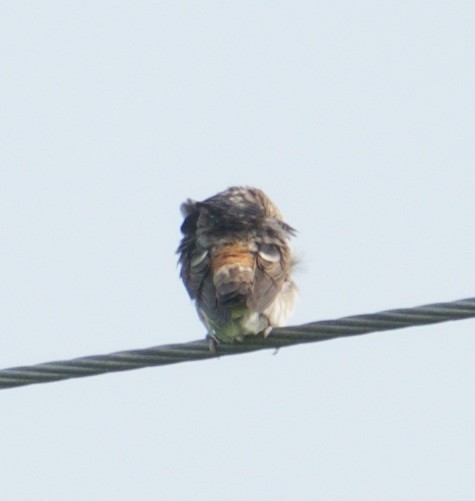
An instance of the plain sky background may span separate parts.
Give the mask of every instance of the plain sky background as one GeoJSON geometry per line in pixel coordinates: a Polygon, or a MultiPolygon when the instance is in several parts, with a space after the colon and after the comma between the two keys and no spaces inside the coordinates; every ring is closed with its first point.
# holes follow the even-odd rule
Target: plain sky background
{"type": "MultiPolygon", "coordinates": [[[[299,233],[292,243],[301,261],[296,275],[301,297],[291,324],[475,296],[475,5],[473,1],[239,2],[3,1],[0,20],[0,368],[199,339],[206,334],[178,276],[175,252],[180,236],[179,204],[187,198],[203,199],[234,184],[254,185],[264,189],[299,233]]],[[[5,500],[184,500],[369,500],[472,500],[475,496],[475,321],[469,320],[332,341],[233,357],[0,391],[0,499],[5,500]]]]}

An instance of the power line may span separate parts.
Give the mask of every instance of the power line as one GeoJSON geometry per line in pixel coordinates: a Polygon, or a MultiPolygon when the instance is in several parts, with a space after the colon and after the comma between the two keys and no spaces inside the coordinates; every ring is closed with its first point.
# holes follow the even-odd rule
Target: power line
{"type": "Polygon", "coordinates": [[[475,297],[455,301],[401,309],[390,310],[377,313],[345,317],[340,319],[320,321],[301,325],[274,329],[267,339],[251,336],[241,343],[219,344],[216,353],[211,353],[207,340],[201,340],[180,344],[173,344],[120,352],[104,355],[87,356],[70,360],[45,363],[31,366],[9,368],[0,371],[0,389],[97,375],[107,373],[182,362],[214,358],[220,356],[232,355],[272,348],[278,348],[310,342],[314,342],[375,332],[465,319],[475,317],[475,297]]]}

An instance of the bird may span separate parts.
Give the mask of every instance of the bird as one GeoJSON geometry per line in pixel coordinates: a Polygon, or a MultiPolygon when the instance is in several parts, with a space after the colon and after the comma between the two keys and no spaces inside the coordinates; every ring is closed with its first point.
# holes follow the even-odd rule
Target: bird
{"type": "Polygon", "coordinates": [[[199,317],[207,329],[211,350],[215,352],[217,344],[243,341],[246,336],[262,334],[266,339],[273,327],[285,325],[286,320],[293,310],[297,295],[297,288],[291,276],[295,261],[288,241],[297,231],[283,221],[281,213],[276,206],[261,189],[245,186],[233,186],[203,201],[186,200],[180,207],[184,219],[180,229],[183,236],[177,250],[181,278],[190,297],[194,301],[199,317]]]}

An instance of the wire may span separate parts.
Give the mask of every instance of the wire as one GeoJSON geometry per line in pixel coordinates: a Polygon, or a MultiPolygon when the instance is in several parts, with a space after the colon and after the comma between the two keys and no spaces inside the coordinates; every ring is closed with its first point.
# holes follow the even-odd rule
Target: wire
{"type": "Polygon", "coordinates": [[[230,344],[219,344],[215,353],[211,351],[208,341],[200,340],[182,344],[173,344],[120,352],[104,355],[87,356],[70,360],[45,363],[31,366],[9,368],[0,371],[0,389],[90,376],[113,372],[206,359],[255,351],[351,336],[380,331],[396,329],[470,318],[475,317],[475,298],[469,298],[456,301],[427,305],[411,308],[390,310],[372,314],[345,317],[340,319],[314,322],[297,326],[273,329],[268,338],[250,336],[243,341],[230,344]]]}

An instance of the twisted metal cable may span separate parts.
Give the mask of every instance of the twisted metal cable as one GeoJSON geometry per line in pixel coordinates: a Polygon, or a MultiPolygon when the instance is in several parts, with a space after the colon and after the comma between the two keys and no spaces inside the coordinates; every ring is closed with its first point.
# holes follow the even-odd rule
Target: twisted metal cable
{"type": "Polygon", "coordinates": [[[412,308],[390,310],[372,314],[350,316],[339,319],[314,322],[297,326],[273,329],[267,339],[252,336],[239,343],[218,345],[216,353],[211,352],[208,341],[200,340],[182,344],[165,345],[142,349],[118,352],[110,354],[83,357],[70,360],[45,363],[32,366],[18,367],[0,370],[0,389],[96,375],[100,374],[189,361],[206,359],[272,348],[277,348],[304,343],[320,341],[375,332],[470,318],[475,317],[475,297],[450,302],[426,305],[412,308]]]}

